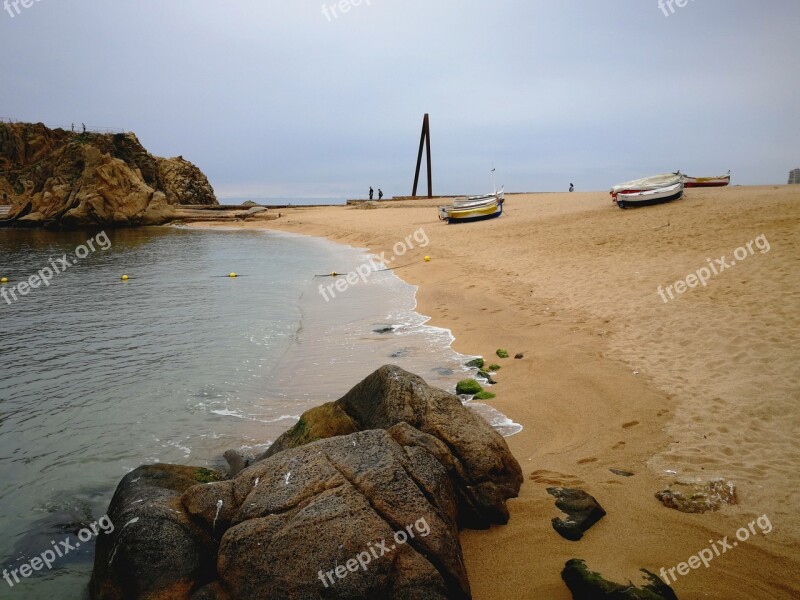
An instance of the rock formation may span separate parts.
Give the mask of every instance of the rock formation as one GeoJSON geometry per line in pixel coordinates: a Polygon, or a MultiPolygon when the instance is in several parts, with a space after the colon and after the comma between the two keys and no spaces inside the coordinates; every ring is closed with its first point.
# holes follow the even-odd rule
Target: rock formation
{"type": "Polygon", "coordinates": [[[0,124],[0,203],[11,204],[10,213],[0,224],[25,227],[67,228],[110,225],[124,226],[161,224],[171,219],[176,204],[217,205],[216,197],[206,178],[199,169],[181,157],[169,159],[155,157],[148,153],[133,133],[114,134],[78,133],[48,128],[42,124],[0,124]]]}
{"type": "Polygon", "coordinates": [[[98,544],[91,587],[92,599],[133,598],[242,600],[268,598],[276,600],[368,598],[395,599],[469,599],[471,595],[458,535],[459,523],[505,523],[508,518],[506,500],[517,495],[523,477],[503,438],[450,394],[429,387],[419,378],[391,365],[375,372],[340,400],[307,412],[296,426],[275,443],[266,455],[231,479],[198,484],[195,470],[185,467],[143,467],[127,476],[118,488],[108,512],[117,528],[98,544]]]}

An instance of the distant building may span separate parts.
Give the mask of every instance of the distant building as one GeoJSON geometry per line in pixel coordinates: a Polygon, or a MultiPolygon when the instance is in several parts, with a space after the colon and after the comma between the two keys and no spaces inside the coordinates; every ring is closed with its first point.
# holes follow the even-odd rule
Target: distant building
{"type": "Polygon", "coordinates": [[[790,172],[788,184],[800,184],[800,169],[795,169],[790,172]]]}

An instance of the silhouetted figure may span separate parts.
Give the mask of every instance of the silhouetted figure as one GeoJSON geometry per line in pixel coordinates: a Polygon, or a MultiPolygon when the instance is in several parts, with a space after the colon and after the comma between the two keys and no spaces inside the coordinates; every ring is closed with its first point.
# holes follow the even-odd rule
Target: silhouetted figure
{"type": "Polygon", "coordinates": [[[574,184],[572,183],[570,183],[569,192],[574,192],[574,184]]]}
{"type": "Polygon", "coordinates": [[[383,193],[381,189],[379,187],[378,194],[378,199],[381,200],[382,200],[384,194],[383,193]]]}
{"type": "Polygon", "coordinates": [[[86,131],[86,126],[83,122],[82,124],[83,132],[85,135],[86,131]]]}
{"type": "Polygon", "coordinates": [[[71,125],[71,131],[74,132],[75,130],[75,125],[73,122],[71,125]]]}
{"type": "Polygon", "coordinates": [[[370,185],[369,192],[369,200],[373,200],[374,192],[373,188],[370,185]]]}

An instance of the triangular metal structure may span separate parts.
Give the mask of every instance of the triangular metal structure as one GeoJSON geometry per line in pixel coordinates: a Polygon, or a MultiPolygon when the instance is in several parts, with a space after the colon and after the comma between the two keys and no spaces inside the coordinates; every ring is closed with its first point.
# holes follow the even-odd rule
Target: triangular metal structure
{"type": "Polygon", "coordinates": [[[412,196],[417,196],[417,192],[420,172],[422,162],[423,150],[426,150],[427,160],[428,194],[429,199],[433,197],[432,181],[431,162],[430,137],[430,131],[429,114],[425,113],[424,117],[420,142],[418,157],[414,182],[412,196]]]}

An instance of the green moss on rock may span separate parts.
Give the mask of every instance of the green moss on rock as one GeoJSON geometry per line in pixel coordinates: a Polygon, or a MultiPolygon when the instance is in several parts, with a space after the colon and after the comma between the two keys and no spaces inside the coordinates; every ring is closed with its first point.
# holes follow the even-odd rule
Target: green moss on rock
{"type": "Polygon", "coordinates": [[[221,474],[213,470],[205,468],[196,468],[194,479],[199,483],[209,483],[219,481],[225,478],[221,474]]]}
{"type": "Polygon", "coordinates": [[[493,372],[499,371],[502,367],[501,366],[496,364],[493,364],[489,366],[489,370],[493,372]]]}
{"type": "Polygon", "coordinates": [[[470,361],[466,363],[466,366],[470,368],[474,368],[483,369],[485,362],[483,358],[477,358],[475,359],[470,361]]]}
{"type": "Polygon", "coordinates": [[[584,561],[577,559],[573,559],[567,562],[562,574],[562,578],[570,590],[574,600],[678,600],[672,589],[654,574],[642,568],[643,577],[649,582],[639,588],[629,582],[626,586],[605,580],[601,575],[588,569],[584,561]]]}
{"type": "Polygon", "coordinates": [[[509,358],[509,354],[507,350],[503,349],[498,349],[496,353],[499,358],[509,358]]]}
{"type": "Polygon", "coordinates": [[[483,391],[483,389],[479,383],[474,379],[469,378],[458,382],[456,389],[457,394],[462,395],[472,395],[477,394],[483,391]]]}
{"type": "Polygon", "coordinates": [[[490,392],[484,391],[482,391],[478,393],[474,396],[475,401],[476,400],[490,400],[496,398],[496,394],[490,392]]]}

